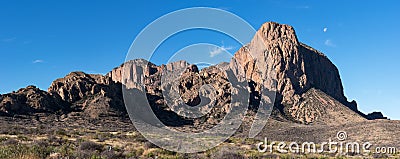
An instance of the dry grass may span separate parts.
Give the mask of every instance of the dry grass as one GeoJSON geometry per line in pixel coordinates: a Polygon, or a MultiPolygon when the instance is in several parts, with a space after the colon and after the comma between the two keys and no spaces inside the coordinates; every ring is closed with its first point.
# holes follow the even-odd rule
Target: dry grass
{"type": "MultiPolygon", "coordinates": [[[[298,141],[299,139],[319,142],[320,140],[326,141],[329,137],[334,138],[339,127],[326,126],[304,125],[271,120],[264,131],[255,139],[248,139],[245,131],[236,135],[213,149],[204,152],[192,154],[184,154],[176,153],[164,150],[149,142],[141,135],[136,131],[130,123],[124,123],[118,120],[107,120],[103,119],[106,124],[102,125],[96,125],[88,123],[83,120],[75,120],[60,122],[45,122],[32,125],[30,120],[19,120],[15,122],[5,122],[0,119],[0,123],[4,127],[0,127],[0,158],[19,158],[24,159],[55,158],[102,158],[106,159],[129,158],[230,158],[324,158],[336,158],[335,154],[331,155],[318,154],[314,155],[308,154],[282,154],[275,151],[272,153],[264,153],[258,152],[255,145],[266,137],[272,141],[298,141]]],[[[399,146],[396,142],[400,141],[395,135],[399,122],[393,121],[371,121],[361,124],[356,123],[344,125],[339,129],[348,132],[349,139],[358,141],[363,138],[374,141],[379,139],[386,145],[390,145],[390,136],[394,136],[393,140],[394,146],[399,146]],[[371,127],[377,130],[369,134],[375,134],[387,135],[380,138],[374,138],[370,136],[353,136],[367,127],[371,127]]],[[[370,154],[367,156],[349,156],[352,157],[400,157],[396,155],[382,155],[370,154]]]]}

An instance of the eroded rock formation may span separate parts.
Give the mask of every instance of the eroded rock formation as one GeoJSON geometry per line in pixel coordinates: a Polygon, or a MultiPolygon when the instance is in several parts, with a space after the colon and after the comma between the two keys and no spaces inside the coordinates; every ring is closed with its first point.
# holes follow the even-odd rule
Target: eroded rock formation
{"type": "Polygon", "coordinates": [[[68,103],[63,101],[60,96],[51,94],[47,92],[43,91],[39,89],[34,86],[28,86],[28,87],[20,89],[18,91],[6,94],[0,96],[0,110],[1,114],[6,115],[25,114],[30,115],[28,114],[41,113],[54,113],[66,111],[68,110],[68,103]]]}
{"type": "Polygon", "coordinates": [[[358,111],[356,101],[348,102],[344,95],[342,84],[337,67],[322,53],[298,41],[295,31],[292,26],[270,22],[262,25],[256,33],[250,43],[242,47],[234,54],[234,58],[228,63],[223,63],[199,70],[196,65],[191,65],[184,61],[178,61],[159,66],[142,59],[128,61],[104,75],[86,74],[82,72],[73,72],[62,78],[55,80],[46,92],[32,86],[25,88],[13,93],[0,95],[0,111],[3,115],[18,114],[29,114],[37,112],[60,112],[81,111],[93,118],[110,115],[119,115],[126,112],[121,89],[137,89],[144,92],[153,110],[168,125],[178,125],[187,124],[198,125],[206,123],[211,126],[218,123],[231,108],[230,104],[233,93],[237,88],[232,86],[228,72],[238,76],[238,81],[245,82],[250,95],[248,99],[251,110],[256,111],[261,100],[265,89],[276,92],[275,106],[276,110],[275,117],[281,117],[292,121],[304,123],[320,122],[325,123],[345,123],[347,119],[357,120],[384,118],[380,113],[374,113],[367,116],[358,111]],[[186,113],[179,107],[184,104],[192,107],[209,103],[216,103],[210,111],[205,107],[198,110],[208,114],[200,118],[192,119],[180,117],[177,113],[186,113]],[[336,120],[334,115],[339,115],[336,120]]]}

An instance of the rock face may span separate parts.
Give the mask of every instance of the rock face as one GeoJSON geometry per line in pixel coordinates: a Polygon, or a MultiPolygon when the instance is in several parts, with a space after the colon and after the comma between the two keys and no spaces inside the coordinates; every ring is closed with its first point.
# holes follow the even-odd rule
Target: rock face
{"type": "Polygon", "coordinates": [[[110,115],[114,115],[121,114],[118,112],[125,112],[125,107],[123,103],[122,96],[122,84],[113,82],[109,77],[101,75],[86,74],[82,72],[73,72],[62,78],[58,79],[54,81],[51,85],[48,90],[50,93],[61,97],[62,100],[71,104],[71,107],[77,110],[81,110],[91,117],[94,118],[101,116],[110,115]]]}
{"type": "Polygon", "coordinates": [[[29,86],[12,93],[6,94],[0,96],[0,110],[1,114],[6,115],[22,114],[45,113],[53,113],[60,112],[68,110],[68,104],[62,100],[60,96],[56,95],[51,95],[50,93],[43,91],[39,89],[34,86],[29,86]]]}
{"type": "Polygon", "coordinates": [[[216,124],[223,118],[224,114],[229,108],[230,94],[229,90],[230,86],[224,73],[214,66],[206,68],[200,71],[196,65],[191,65],[184,61],[173,62],[165,65],[157,66],[143,59],[136,59],[127,62],[111,71],[106,76],[110,77],[116,83],[122,83],[128,90],[133,88],[141,90],[146,93],[150,105],[155,113],[164,124],[172,126],[176,126],[189,123],[195,126],[202,125],[199,123],[208,123],[204,125],[211,127],[216,124]],[[178,116],[175,112],[181,113],[190,116],[187,112],[181,110],[181,105],[196,106],[204,106],[209,103],[217,105],[214,108],[206,107],[198,111],[208,115],[195,119],[191,119],[178,116]],[[205,85],[211,85],[206,88],[200,88],[205,85]],[[203,95],[209,95],[207,98],[203,95]]]}
{"type": "Polygon", "coordinates": [[[384,116],[381,112],[374,112],[370,113],[365,117],[370,120],[381,119],[388,119],[388,118],[384,116]]]}
{"type": "Polygon", "coordinates": [[[112,81],[110,77],[99,75],[88,74],[81,72],[72,72],[65,77],[56,80],[52,83],[47,92],[39,89],[34,86],[29,86],[12,93],[6,94],[0,96],[0,115],[6,115],[25,114],[29,115],[37,113],[54,113],[65,114],[73,111],[77,112],[81,112],[91,118],[97,118],[101,116],[118,116],[126,113],[125,107],[123,102],[122,89],[121,83],[116,83],[112,81]]]}
{"type": "MultiPolygon", "coordinates": [[[[335,101],[338,107],[344,106],[360,115],[360,119],[366,116],[357,110],[357,105],[354,101],[349,103],[344,95],[342,84],[338,70],[334,64],[322,53],[298,41],[295,31],[292,26],[269,22],[262,25],[250,43],[238,50],[234,55],[234,57],[228,65],[232,68],[238,68],[232,71],[245,77],[248,81],[250,93],[250,107],[257,108],[258,101],[262,93],[261,89],[266,88],[277,92],[275,106],[283,117],[299,122],[306,123],[314,122],[325,114],[318,111],[332,106],[333,103],[324,102],[323,98],[313,98],[313,100],[308,99],[310,95],[310,90],[319,90],[323,96],[331,97],[335,101]],[[318,109],[314,112],[310,110],[318,109]],[[306,106],[310,104],[314,106],[306,106]]],[[[163,73],[185,69],[187,70],[169,77],[169,81],[176,80],[180,82],[179,89],[180,96],[174,96],[174,98],[182,98],[185,103],[192,106],[198,105],[202,101],[199,94],[199,90],[202,85],[212,83],[219,83],[213,88],[217,88],[214,98],[218,98],[217,102],[222,108],[228,100],[229,95],[222,95],[221,90],[227,89],[226,78],[222,76],[212,76],[213,72],[219,69],[204,69],[200,71],[194,65],[190,65],[184,61],[180,61],[161,66],[157,66],[145,60],[140,59],[127,62],[119,67],[114,69],[108,75],[113,81],[121,83],[129,88],[140,88],[144,85],[144,90],[155,100],[157,104],[162,105],[166,104],[163,98],[161,83],[166,83],[162,79],[163,73]]]]}
{"type": "Polygon", "coordinates": [[[136,84],[148,82],[146,83],[150,83],[153,81],[143,81],[146,79],[142,78],[142,74],[148,77],[154,74],[159,71],[160,68],[151,63],[147,61],[142,59],[138,59],[133,61],[127,62],[121,65],[121,66],[114,69],[105,76],[109,77],[115,82],[123,83],[127,88],[132,88],[141,87],[136,84]]]}
{"type": "MultiPolygon", "coordinates": [[[[297,102],[303,93],[307,91],[311,88],[319,89],[339,101],[347,104],[338,70],[326,56],[306,45],[299,42],[296,36],[294,29],[290,26],[272,22],[264,23],[257,32],[250,44],[240,49],[235,55],[236,60],[244,67],[247,68],[245,73],[248,78],[258,83],[263,83],[263,79],[269,74],[276,74],[277,84],[277,90],[279,93],[278,101],[287,104],[293,104],[297,102]]],[[[267,85],[265,87],[271,87],[267,85]]]]}
{"type": "Polygon", "coordinates": [[[137,59],[126,62],[105,75],[96,75],[79,72],[73,72],[64,77],[54,81],[46,92],[31,86],[10,94],[0,95],[0,113],[6,115],[42,112],[82,112],[92,118],[113,115],[117,116],[126,113],[123,97],[122,89],[136,89],[145,93],[152,109],[161,120],[167,125],[178,126],[184,124],[190,124],[196,126],[203,124],[210,126],[217,124],[232,107],[229,105],[236,89],[227,78],[232,74],[242,76],[236,79],[247,85],[243,88],[250,94],[247,99],[251,110],[256,111],[265,94],[264,90],[276,91],[275,108],[273,117],[304,123],[310,123],[317,122],[326,124],[333,123],[342,123],[367,119],[384,118],[382,114],[376,113],[365,115],[358,111],[356,101],[348,102],[343,92],[343,88],[338,70],[334,64],[322,53],[298,41],[295,31],[292,26],[270,22],[262,25],[249,44],[241,48],[234,54],[234,58],[228,63],[222,63],[199,70],[196,65],[191,65],[184,61],[178,61],[159,66],[142,59],[137,59]],[[189,114],[182,110],[182,105],[186,105],[208,115],[198,118],[191,118],[178,116],[183,114],[189,116],[195,114],[189,114]],[[215,107],[208,107],[207,103],[215,104],[215,107]],[[193,106],[206,106],[198,108],[193,106]],[[168,92],[164,90],[173,90],[168,92]]]}
{"type": "Polygon", "coordinates": [[[289,112],[288,116],[297,121],[303,123],[307,123],[316,122],[320,124],[333,125],[338,125],[345,124],[351,122],[360,122],[365,121],[365,118],[360,115],[332,97],[321,91],[312,87],[311,89],[306,92],[302,94],[301,99],[302,99],[299,103],[290,106],[286,105],[285,109],[288,109],[284,112],[289,112]]]}
{"type": "Polygon", "coordinates": [[[71,73],[66,76],[66,77],[55,80],[51,85],[47,91],[53,94],[58,94],[63,100],[68,102],[73,103],[84,98],[85,97],[89,95],[93,95],[99,93],[104,92],[104,91],[103,87],[107,85],[110,83],[109,79],[101,75],[92,75],[86,74],[82,72],[71,72],[71,73]]]}
{"type": "MultiPolygon", "coordinates": [[[[276,103],[276,107],[283,111],[289,111],[284,113],[297,119],[300,117],[293,116],[298,110],[304,98],[303,94],[313,88],[320,90],[351,109],[357,112],[357,106],[353,103],[349,103],[344,95],[343,88],[338,70],[334,64],[322,53],[298,41],[294,30],[291,26],[269,22],[262,25],[250,43],[242,48],[234,54],[235,60],[230,63],[235,62],[245,68],[245,74],[247,78],[264,87],[268,88],[272,88],[276,85],[277,92],[276,103]],[[266,77],[273,75],[276,82],[266,77]]],[[[309,116],[304,122],[310,122],[314,121],[314,117],[309,116]]]]}

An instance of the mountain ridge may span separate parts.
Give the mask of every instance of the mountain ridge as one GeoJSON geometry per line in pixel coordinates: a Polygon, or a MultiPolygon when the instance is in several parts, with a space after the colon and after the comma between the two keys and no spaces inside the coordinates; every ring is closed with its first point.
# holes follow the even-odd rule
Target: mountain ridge
{"type": "MultiPolygon", "coordinates": [[[[277,96],[275,102],[276,112],[281,114],[285,118],[296,122],[307,123],[317,122],[317,118],[324,116],[323,112],[314,112],[303,104],[308,100],[307,92],[313,89],[319,90],[360,115],[364,119],[385,118],[375,112],[369,116],[364,114],[357,109],[356,101],[348,102],[343,92],[343,87],[338,70],[326,55],[299,41],[293,27],[288,25],[272,22],[268,22],[263,24],[254,36],[250,43],[239,49],[234,55],[234,59],[224,65],[241,65],[245,71],[241,72],[253,85],[251,93],[250,105],[257,107],[257,100],[263,87],[272,89],[276,82],[277,88],[277,96]],[[269,79],[267,75],[275,72],[278,80],[269,79]]],[[[199,90],[201,85],[214,82],[219,87],[223,86],[228,88],[224,75],[211,67],[199,71],[195,65],[191,65],[185,61],[178,61],[158,66],[143,59],[135,59],[124,63],[104,75],[94,75],[81,72],[73,72],[62,78],[55,80],[48,89],[44,96],[50,95],[57,99],[48,98],[50,103],[66,106],[65,111],[82,111],[94,118],[109,114],[108,111],[114,111],[114,115],[126,113],[123,102],[121,89],[123,85],[129,88],[137,88],[145,86],[145,92],[153,97],[150,102],[157,107],[165,105],[162,95],[161,77],[163,72],[178,69],[188,70],[180,81],[189,85],[182,86],[181,91],[190,89],[195,85],[195,90],[199,90]]],[[[43,101],[39,101],[34,104],[13,102],[29,95],[17,92],[0,95],[0,110],[2,115],[24,114],[20,112],[13,112],[13,106],[18,107],[34,108],[43,101]]],[[[185,102],[195,105],[199,103],[200,95],[195,93],[190,95],[181,94],[185,102]]],[[[229,102],[224,91],[217,90],[217,98],[223,103],[218,103],[222,109],[217,111],[228,109],[225,105],[229,102]]],[[[210,119],[210,123],[217,123],[218,119],[210,119]]],[[[324,103],[323,100],[317,99],[315,103],[324,103]]],[[[65,110],[60,108],[51,113],[65,110]]],[[[221,115],[220,112],[214,112],[214,115],[221,115]]],[[[33,88],[28,87],[21,90],[28,90],[33,88]]],[[[317,104],[320,109],[323,105],[317,104]]]]}

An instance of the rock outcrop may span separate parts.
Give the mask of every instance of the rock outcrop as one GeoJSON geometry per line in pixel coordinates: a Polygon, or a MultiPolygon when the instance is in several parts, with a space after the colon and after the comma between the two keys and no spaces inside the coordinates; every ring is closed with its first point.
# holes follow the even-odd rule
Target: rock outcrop
{"type": "Polygon", "coordinates": [[[122,84],[113,82],[110,77],[105,76],[101,75],[87,74],[82,72],[72,72],[65,77],[56,80],[52,83],[48,90],[48,92],[55,95],[60,96],[62,100],[71,104],[71,108],[78,111],[82,111],[86,114],[93,118],[101,116],[112,115],[117,115],[126,112],[125,107],[123,103],[122,90],[122,84]]]}
{"type": "MultiPolygon", "coordinates": [[[[276,102],[276,107],[283,111],[289,112],[282,112],[292,118],[299,119],[298,115],[293,116],[297,112],[305,98],[303,94],[313,88],[320,90],[346,106],[362,115],[357,109],[355,102],[350,103],[344,95],[343,88],[338,70],[334,64],[322,53],[298,41],[293,27],[286,25],[273,22],[269,22],[262,25],[250,43],[240,49],[234,54],[235,59],[231,62],[237,63],[245,68],[245,74],[247,78],[264,87],[272,89],[276,86],[277,93],[276,102]]],[[[300,120],[303,122],[310,122],[314,121],[314,116],[304,117],[308,120],[300,120]]]]}
{"type": "MultiPolygon", "coordinates": [[[[260,80],[273,73],[277,80],[278,101],[283,104],[294,104],[298,101],[302,94],[312,88],[319,89],[342,103],[347,104],[338,70],[326,56],[306,45],[299,42],[296,36],[294,29],[290,26],[272,22],[264,23],[256,33],[252,41],[235,53],[235,58],[243,67],[247,68],[245,73],[248,78],[258,83],[264,83],[260,80]]],[[[265,87],[272,87],[266,84],[265,87]]]]}
{"type": "Polygon", "coordinates": [[[366,120],[365,118],[341,103],[332,97],[328,95],[320,90],[313,88],[302,94],[300,102],[294,105],[285,105],[285,112],[289,112],[288,116],[297,121],[303,123],[307,123],[316,122],[320,124],[333,125],[338,125],[345,124],[351,122],[361,122],[366,120]]]}
{"type": "MultiPolygon", "coordinates": [[[[314,110],[319,108],[313,106],[325,107],[332,107],[331,103],[327,103],[318,98],[308,99],[310,94],[310,90],[314,89],[323,92],[323,96],[327,96],[338,102],[338,107],[345,106],[349,109],[359,114],[360,118],[367,117],[357,109],[356,101],[348,102],[344,94],[342,83],[336,66],[322,53],[298,41],[295,31],[292,26],[271,22],[267,22],[257,31],[250,43],[238,50],[229,64],[224,64],[234,69],[235,74],[239,74],[247,78],[251,95],[250,99],[250,107],[257,108],[258,101],[262,93],[261,89],[265,88],[277,92],[275,102],[275,106],[282,115],[289,119],[304,123],[308,123],[316,121],[319,117],[324,116],[322,112],[315,114],[305,103],[311,104],[314,110]]],[[[122,83],[128,88],[140,88],[144,85],[144,91],[150,94],[153,99],[157,99],[156,103],[162,105],[166,104],[163,98],[161,83],[165,83],[162,78],[164,72],[180,72],[170,75],[169,81],[179,80],[180,84],[179,89],[180,96],[174,98],[182,98],[186,104],[193,106],[200,104],[199,88],[210,80],[217,83],[220,81],[223,83],[228,81],[221,76],[210,76],[212,71],[219,69],[204,69],[200,71],[194,65],[190,65],[182,60],[165,65],[157,66],[143,59],[129,61],[107,74],[113,81],[122,83]],[[186,69],[184,73],[176,70],[181,70],[186,69]]],[[[226,84],[216,85],[217,91],[214,93],[221,95],[220,89],[222,90],[226,89],[226,84]]],[[[226,101],[229,96],[219,98],[217,101],[226,101]]]]}
{"type": "Polygon", "coordinates": [[[20,89],[18,91],[6,94],[0,96],[0,110],[1,114],[6,115],[24,114],[28,115],[36,113],[55,113],[59,112],[60,113],[64,111],[68,111],[69,107],[68,108],[68,103],[63,101],[60,96],[51,94],[47,92],[43,91],[39,89],[34,86],[28,86],[28,87],[20,89]]]}
{"type": "Polygon", "coordinates": [[[373,112],[368,114],[367,113],[366,118],[370,120],[381,119],[388,119],[388,118],[384,116],[381,112],[373,112]]]}
{"type": "Polygon", "coordinates": [[[195,126],[205,125],[210,127],[218,123],[222,119],[229,108],[230,94],[230,86],[225,74],[220,70],[214,66],[206,68],[200,71],[196,65],[191,65],[184,61],[177,61],[164,65],[158,66],[142,59],[136,59],[127,62],[109,72],[106,76],[110,77],[116,83],[122,83],[128,89],[139,89],[145,93],[152,109],[163,123],[167,125],[181,125],[189,122],[195,126]],[[183,111],[181,106],[184,105],[201,107],[208,104],[215,104],[216,106],[211,109],[211,107],[204,107],[198,111],[208,115],[197,119],[181,117],[180,115],[184,114],[187,116],[194,115],[183,111]],[[205,85],[209,85],[207,88],[201,87],[205,85]],[[203,96],[208,94],[208,97],[203,96]]]}
{"type": "Polygon", "coordinates": [[[56,80],[52,83],[47,92],[33,86],[29,86],[12,93],[6,94],[0,96],[0,115],[32,115],[36,113],[48,113],[67,114],[71,112],[81,112],[91,118],[97,118],[101,116],[122,116],[127,113],[123,102],[122,87],[121,83],[116,83],[112,81],[110,77],[100,75],[88,74],[81,72],[72,72],[64,77],[56,80]]]}
{"type": "Polygon", "coordinates": [[[54,81],[48,89],[48,93],[49,92],[53,94],[58,94],[63,100],[68,102],[73,103],[84,98],[85,97],[89,95],[93,95],[101,92],[105,93],[104,86],[109,85],[110,81],[109,79],[101,75],[96,75],[86,74],[82,72],[72,72],[63,78],[58,79],[54,81]]]}
{"type": "Polygon", "coordinates": [[[73,111],[82,112],[93,118],[101,116],[119,115],[126,113],[122,91],[124,89],[136,89],[145,93],[152,109],[161,120],[168,125],[178,126],[184,124],[200,125],[205,123],[211,126],[216,124],[223,118],[225,113],[231,110],[230,102],[236,88],[229,81],[227,71],[242,76],[237,79],[246,85],[249,95],[248,101],[250,109],[256,112],[266,90],[276,93],[274,117],[304,123],[320,122],[325,124],[334,123],[344,123],[349,120],[356,121],[367,119],[379,119],[384,118],[382,114],[376,113],[365,115],[358,110],[356,101],[348,102],[344,94],[342,84],[337,67],[322,53],[298,41],[295,31],[292,26],[269,22],[262,25],[256,33],[250,43],[242,47],[234,54],[234,58],[228,63],[222,63],[199,70],[196,65],[191,65],[184,61],[178,61],[159,66],[142,59],[128,61],[104,75],[96,75],[79,72],[73,72],[64,77],[54,81],[46,92],[32,86],[25,88],[13,93],[0,95],[0,113],[5,115],[18,114],[28,114],[38,112],[66,112],[73,111]],[[181,109],[183,104],[190,107],[207,105],[207,103],[215,104],[215,107],[202,107],[197,111],[208,115],[198,118],[182,117],[178,115],[192,116],[181,109]],[[341,118],[335,119],[335,115],[341,118]]]}

